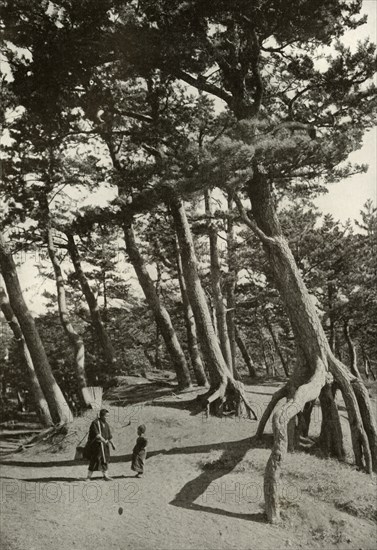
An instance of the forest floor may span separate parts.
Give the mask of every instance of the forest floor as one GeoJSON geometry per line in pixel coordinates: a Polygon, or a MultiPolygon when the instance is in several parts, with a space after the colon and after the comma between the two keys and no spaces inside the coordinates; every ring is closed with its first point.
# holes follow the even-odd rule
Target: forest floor
{"type": "MultiPolygon", "coordinates": [[[[86,483],[86,464],[73,461],[75,448],[87,430],[96,413],[92,410],[74,421],[67,437],[59,442],[37,445],[20,453],[2,455],[1,460],[1,550],[59,550],[103,548],[107,550],[172,549],[237,549],[274,550],[283,548],[372,550],[376,548],[377,534],[376,501],[376,478],[358,472],[350,466],[301,452],[288,455],[284,465],[281,485],[282,523],[274,526],[267,523],[263,511],[263,471],[270,453],[272,427],[268,424],[263,442],[252,440],[258,423],[247,419],[211,418],[192,414],[187,403],[204,390],[197,389],[176,395],[173,388],[129,376],[126,383],[105,394],[105,404],[110,411],[109,419],[117,448],[112,457],[110,471],[113,480],[105,483],[98,474],[92,481],[86,483]],[[136,428],[141,422],[147,425],[148,454],[145,476],[136,480],[130,469],[131,454],[136,438],[136,428]]],[[[259,417],[279,384],[246,385],[248,397],[259,417]]],[[[316,408],[313,414],[311,434],[317,434],[320,426],[320,409],[316,408]]],[[[349,443],[344,407],[340,403],[348,449],[349,443]]]]}

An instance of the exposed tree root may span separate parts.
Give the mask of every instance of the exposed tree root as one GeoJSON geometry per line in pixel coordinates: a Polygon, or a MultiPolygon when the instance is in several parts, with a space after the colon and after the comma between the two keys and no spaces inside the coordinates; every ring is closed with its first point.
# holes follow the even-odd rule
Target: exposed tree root
{"type": "Polygon", "coordinates": [[[254,420],[258,420],[257,415],[254,410],[249,403],[247,398],[245,392],[243,384],[239,381],[235,381],[236,390],[238,390],[239,398],[238,404],[239,408],[238,415],[240,416],[242,412],[242,407],[244,407],[248,416],[248,418],[253,418],[254,420]]]}
{"type": "MultiPolygon", "coordinates": [[[[327,384],[320,394],[320,399],[323,419],[320,437],[317,444],[325,454],[343,460],[345,455],[342,433],[338,410],[334,399],[337,388],[341,391],[346,407],[349,419],[352,443],[356,467],[369,473],[377,470],[377,428],[375,419],[373,415],[368,393],[362,381],[351,374],[344,365],[329,352],[327,356],[329,372],[328,376],[334,376],[334,381],[332,385],[327,384]]],[[[296,448],[302,435],[307,436],[312,404],[307,403],[302,411],[297,411],[298,416],[297,420],[293,418],[287,430],[290,434],[289,441],[289,450],[296,448]]],[[[290,381],[276,392],[272,398],[261,419],[257,432],[257,437],[261,437],[268,419],[277,403],[283,398],[287,396],[298,383],[295,372],[290,381]]]]}
{"type": "Polygon", "coordinates": [[[19,446],[19,448],[14,452],[19,452],[27,448],[30,448],[42,442],[52,442],[57,435],[63,435],[64,437],[68,434],[68,430],[67,423],[61,423],[43,430],[31,438],[23,444],[19,446]]]}
{"type": "Polygon", "coordinates": [[[268,420],[278,402],[283,398],[288,396],[289,388],[287,384],[281,388],[274,393],[259,422],[258,428],[256,434],[256,438],[258,439],[262,438],[265,427],[268,420]]]}
{"type": "Polygon", "coordinates": [[[293,449],[307,448],[313,445],[315,443],[308,437],[311,418],[311,414],[315,404],[314,400],[306,403],[303,410],[298,413],[297,418],[297,422],[295,426],[294,438],[293,443],[293,449]]]}
{"type": "Polygon", "coordinates": [[[377,472],[377,436],[376,421],[373,415],[372,408],[369,397],[368,391],[361,380],[358,378],[354,378],[351,383],[358,403],[363,422],[364,427],[368,440],[371,453],[372,465],[373,472],[377,472]]]}
{"type": "Polygon", "coordinates": [[[376,464],[377,457],[376,448],[373,444],[370,448],[367,435],[364,426],[364,421],[368,427],[368,431],[372,439],[372,444],[376,433],[376,424],[372,414],[369,399],[366,391],[364,392],[360,389],[364,386],[360,380],[357,386],[352,383],[357,379],[348,371],[344,365],[331,354],[329,357],[329,370],[333,375],[341,391],[347,410],[349,420],[353,450],[355,458],[355,463],[358,468],[364,470],[368,473],[372,473],[372,453],[374,454],[373,463],[376,464]],[[357,400],[354,390],[354,386],[359,395],[357,400]],[[368,419],[362,417],[368,410],[368,419]]]}
{"type": "Polygon", "coordinates": [[[247,399],[243,385],[240,381],[235,380],[232,378],[228,378],[221,381],[221,382],[217,388],[212,388],[207,392],[198,397],[198,399],[206,413],[208,415],[212,414],[216,416],[220,416],[233,414],[237,416],[241,416],[245,413],[250,418],[257,420],[257,416],[247,399]]]}
{"type": "Polygon", "coordinates": [[[264,488],[266,512],[269,521],[275,523],[280,520],[279,499],[279,484],[282,462],[287,451],[288,441],[288,423],[292,419],[302,410],[307,402],[317,398],[326,382],[326,370],[325,365],[322,360],[318,359],[315,371],[308,382],[299,386],[294,393],[280,409],[274,413],[273,420],[274,445],[266,467],[264,479],[264,488]]]}

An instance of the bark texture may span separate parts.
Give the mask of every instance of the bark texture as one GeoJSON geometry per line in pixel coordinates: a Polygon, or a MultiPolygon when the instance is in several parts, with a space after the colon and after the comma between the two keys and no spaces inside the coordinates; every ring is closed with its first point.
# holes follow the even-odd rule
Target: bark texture
{"type": "Polygon", "coordinates": [[[376,380],[376,376],[371,366],[371,362],[369,357],[364,348],[362,348],[363,358],[364,366],[364,370],[366,378],[368,379],[371,377],[370,376],[374,379],[372,380],[376,380]]]}
{"type": "Polygon", "coordinates": [[[354,343],[351,337],[349,324],[349,320],[347,318],[344,322],[343,328],[344,336],[348,346],[350,365],[350,369],[353,375],[358,378],[362,378],[361,377],[357,364],[357,357],[356,348],[354,343]]]}
{"type": "Polygon", "coordinates": [[[193,311],[200,341],[201,350],[210,376],[211,387],[206,399],[208,409],[217,414],[221,414],[225,408],[233,410],[240,415],[243,405],[249,414],[256,416],[247,401],[242,384],[234,379],[226,363],[218,341],[205,295],[198,273],[197,260],[190,228],[182,201],[174,196],[169,202],[171,212],[174,222],[181,253],[183,273],[189,298],[193,311]]]}
{"type": "Polygon", "coordinates": [[[236,342],[241,353],[243,359],[248,369],[250,376],[253,378],[257,377],[257,373],[253,362],[248,351],[239,331],[237,327],[233,327],[235,328],[235,336],[236,342]]]}
{"type": "Polygon", "coordinates": [[[62,423],[72,421],[72,414],[68,405],[57,383],[53,374],[39,334],[32,316],[25,303],[16,270],[15,264],[11,255],[8,251],[5,241],[0,233],[0,267],[5,283],[11,307],[18,320],[28,348],[44,395],[48,404],[52,419],[54,423],[62,423]]]}
{"type": "MultiPolygon", "coordinates": [[[[103,354],[108,366],[112,367],[116,362],[116,354],[107,332],[103,323],[97,300],[90,286],[86,276],[82,268],[80,256],[73,234],[68,233],[66,234],[68,241],[68,252],[72,262],[76,275],[89,308],[92,325],[103,352],[103,354]]],[[[106,287],[104,282],[104,292],[106,287]]]]}
{"type": "Polygon", "coordinates": [[[327,295],[329,315],[329,343],[331,351],[335,354],[337,341],[336,328],[336,324],[334,308],[334,303],[336,295],[336,290],[335,286],[333,282],[329,280],[327,286],[327,295]]]}
{"type": "Polygon", "coordinates": [[[243,219],[261,239],[265,249],[275,284],[279,291],[291,323],[297,348],[297,363],[290,381],[287,402],[273,415],[274,446],[265,471],[265,503],[268,518],[272,523],[280,519],[278,488],[281,468],[288,444],[288,424],[304,407],[307,402],[317,399],[326,383],[330,383],[334,379],[341,391],[345,402],[349,418],[355,462],[358,467],[370,472],[376,460],[375,440],[376,425],[366,396],[357,385],[358,400],[352,385],[356,379],[333,354],[330,348],[313,302],[305,286],[289,247],[282,234],[276,212],[274,199],[270,183],[254,161],[253,169],[254,173],[249,183],[248,192],[252,207],[253,221],[245,212],[242,204],[238,199],[237,204],[243,219]]]}
{"type": "Polygon", "coordinates": [[[49,226],[46,230],[46,238],[49,257],[54,271],[57,290],[57,297],[60,321],[64,331],[66,334],[74,354],[75,368],[78,385],[82,403],[85,407],[90,407],[90,401],[86,390],[87,386],[87,380],[85,370],[85,348],[83,340],[79,334],[75,330],[69,318],[67,306],[64,280],[60,263],[57,256],[53,238],[52,230],[49,226]]]}
{"type": "Polygon", "coordinates": [[[288,378],[289,376],[289,371],[287,362],[285,358],[281,349],[278,337],[275,331],[267,314],[265,314],[264,317],[266,324],[267,327],[272,339],[275,349],[276,352],[279,357],[281,363],[285,374],[288,378]]]}
{"type": "Polygon", "coordinates": [[[237,379],[241,379],[238,373],[236,360],[237,354],[236,323],[235,324],[236,306],[236,289],[238,272],[234,223],[232,216],[232,212],[234,207],[234,203],[230,194],[228,194],[228,209],[227,232],[227,253],[228,273],[226,283],[226,301],[227,305],[226,318],[232,361],[232,366],[234,377],[237,379]]]}
{"type": "Polygon", "coordinates": [[[191,386],[191,379],[190,374],[184,353],[180,345],[169,315],[167,311],[162,305],[153,282],[147,270],[146,266],[137,246],[133,229],[131,223],[124,224],[124,234],[127,253],[131,263],[135,270],[138,280],[143,291],[148,304],[152,311],[157,325],[162,336],[176,372],[178,383],[181,388],[186,388],[191,386]]]}
{"type": "Polygon", "coordinates": [[[275,392],[270,401],[268,405],[263,413],[261,418],[259,422],[256,434],[256,438],[259,439],[262,437],[266,424],[270,417],[275,407],[280,400],[288,396],[289,390],[287,384],[275,392]]]}
{"type": "Polygon", "coordinates": [[[223,356],[215,330],[203,288],[199,277],[197,265],[197,260],[191,233],[182,201],[178,199],[170,201],[171,212],[173,217],[181,253],[183,273],[190,302],[194,315],[204,359],[208,368],[210,376],[211,386],[219,386],[226,383],[231,374],[223,356]]]}
{"type": "Polygon", "coordinates": [[[288,443],[288,424],[304,407],[307,402],[317,398],[322,388],[326,382],[326,370],[323,362],[319,359],[313,374],[307,382],[298,386],[294,393],[280,409],[274,414],[272,423],[273,427],[274,442],[272,451],[266,467],[264,479],[264,487],[266,514],[269,520],[274,523],[280,520],[279,494],[279,487],[281,468],[287,451],[288,443]]]}
{"type": "Polygon", "coordinates": [[[16,317],[11,307],[4,288],[0,284],[0,306],[5,318],[9,325],[14,335],[23,358],[29,376],[31,393],[34,403],[37,415],[42,425],[47,427],[53,425],[52,419],[47,402],[45,398],[36,374],[29,350],[28,349],[20,327],[16,317]]]}
{"type": "Polygon", "coordinates": [[[183,274],[181,257],[178,242],[176,245],[176,256],[178,277],[184,310],[184,315],[187,337],[187,342],[192,368],[194,372],[196,380],[199,386],[209,386],[201,357],[198,343],[196,327],[194,316],[189,299],[183,274]]]}
{"type": "Polygon", "coordinates": [[[211,278],[212,294],[215,311],[218,336],[222,353],[229,370],[233,373],[233,360],[228,332],[225,300],[222,292],[221,267],[218,246],[218,241],[217,230],[213,212],[212,204],[211,191],[205,191],[205,202],[206,212],[208,219],[208,230],[210,254],[210,266],[211,278]]]}

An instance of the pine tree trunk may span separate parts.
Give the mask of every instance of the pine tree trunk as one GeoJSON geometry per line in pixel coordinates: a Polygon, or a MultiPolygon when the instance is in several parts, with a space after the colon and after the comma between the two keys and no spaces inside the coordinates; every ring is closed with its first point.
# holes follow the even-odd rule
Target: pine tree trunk
{"type": "Polygon", "coordinates": [[[5,283],[11,307],[17,319],[29,350],[36,373],[44,395],[48,404],[52,419],[54,423],[62,423],[72,421],[72,414],[68,405],[54,377],[44,348],[33,318],[25,303],[16,270],[15,264],[11,255],[8,251],[3,237],[0,233],[0,267],[5,283]]]}
{"type": "Polygon", "coordinates": [[[37,377],[31,357],[17,319],[11,307],[4,288],[0,284],[0,306],[6,320],[11,328],[23,358],[29,376],[31,392],[38,418],[43,426],[51,426],[53,423],[47,402],[45,398],[37,377]]]}
{"type": "Polygon", "coordinates": [[[187,388],[191,386],[191,378],[187,363],[182,349],[180,345],[169,315],[167,311],[162,305],[157,293],[153,282],[148,272],[137,246],[132,226],[131,224],[124,224],[124,234],[127,253],[131,263],[134,268],[147,302],[153,313],[156,323],[163,338],[167,349],[172,361],[177,377],[178,383],[180,388],[187,388]]]}
{"type": "Polygon", "coordinates": [[[237,355],[236,326],[235,322],[236,306],[236,299],[235,295],[237,280],[238,269],[237,264],[236,243],[234,225],[232,217],[232,211],[234,206],[232,197],[228,193],[228,214],[229,216],[227,222],[227,251],[228,273],[226,285],[226,297],[227,307],[226,318],[232,361],[232,368],[235,379],[240,379],[237,369],[236,360],[237,355]]]}
{"type": "Polygon", "coordinates": [[[336,291],[334,283],[332,281],[328,281],[327,288],[327,293],[329,313],[329,343],[331,351],[334,353],[336,352],[336,327],[334,309],[334,296],[336,295],[336,291]]]}
{"type": "Polygon", "coordinates": [[[357,358],[356,349],[354,344],[351,338],[349,326],[349,319],[345,319],[343,327],[344,331],[344,336],[348,346],[350,362],[350,369],[353,375],[358,378],[362,378],[361,377],[357,364],[357,358]]]}
{"type": "Polygon", "coordinates": [[[370,359],[363,346],[362,345],[362,350],[364,366],[364,370],[366,378],[369,379],[370,376],[372,376],[373,380],[376,380],[376,377],[374,373],[372,367],[371,369],[371,364],[370,359]]]}
{"type": "Polygon", "coordinates": [[[199,386],[208,386],[208,381],[205,372],[199,349],[195,320],[188,296],[182,270],[182,262],[178,242],[176,245],[176,258],[178,279],[181,293],[184,311],[184,315],[187,337],[187,342],[191,363],[195,376],[197,382],[199,386]]]}
{"type": "Polygon", "coordinates": [[[260,325],[263,323],[258,321],[258,317],[259,316],[255,315],[255,320],[257,331],[259,335],[259,341],[263,357],[263,360],[267,377],[271,376],[271,371],[269,358],[267,354],[266,345],[266,340],[260,325]]]}
{"type": "Polygon", "coordinates": [[[343,361],[342,352],[342,350],[340,344],[339,338],[337,333],[335,333],[335,349],[336,353],[335,354],[337,358],[341,361],[343,361]]]}
{"type": "Polygon", "coordinates": [[[262,416],[259,422],[256,434],[256,438],[259,439],[262,437],[266,424],[274,409],[277,404],[282,399],[288,397],[290,392],[289,387],[289,382],[286,385],[280,388],[273,395],[270,401],[262,415],[262,416]]]}
{"type": "Polygon", "coordinates": [[[315,405],[315,401],[310,401],[306,403],[302,413],[303,417],[303,423],[302,434],[305,438],[309,436],[309,432],[312,412],[315,405]]]}
{"type": "Polygon", "coordinates": [[[156,322],[155,331],[154,354],[154,359],[155,367],[157,370],[161,370],[162,366],[161,361],[161,355],[160,350],[161,352],[160,339],[160,333],[159,326],[156,322]]]}
{"type": "MultiPolygon", "coordinates": [[[[156,322],[155,341],[154,347],[155,349],[155,355],[154,353],[155,360],[155,364],[157,369],[161,369],[162,367],[161,355],[160,334],[159,326],[156,322]]],[[[156,267],[157,273],[157,277],[155,285],[156,295],[160,301],[160,295],[161,275],[161,271],[159,263],[157,261],[156,267]]]]}
{"type": "Polygon", "coordinates": [[[217,231],[213,214],[211,192],[206,190],[205,195],[205,202],[206,212],[208,219],[208,230],[210,254],[210,266],[212,293],[215,311],[217,326],[217,330],[220,343],[220,347],[226,363],[232,374],[233,372],[233,365],[232,356],[227,324],[226,308],[221,286],[221,268],[218,250],[218,242],[217,231]]]}
{"type": "Polygon", "coordinates": [[[376,424],[371,411],[367,396],[357,387],[358,399],[352,384],[356,379],[348,372],[344,365],[333,356],[312,300],[304,284],[288,245],[282,234],[276,212],[270,183],[266,179],[256,163],[253,164],[254,175],[249,183],[248,191],[252,206],[252,212],[257,225],[258,234],[263,243],[274,279],[275,284],[279,291],[289,317],[297,347],[297,364],[290,381],[292,390],[287,401],[273,416],[274,446],[265,471],[265,499],[267,515],[270,521],[276,521],[280,518],[277,488],[284,456],[287,450],[287,426],[289,421],[302,410],[307,402],[318,398],[324,385],[331,381],[333,376],[341,391],[345,402],[349,418],[356,465],[369,471],[377,467],[377,454],[375,447],[377,436],[376,424]],[[366,415],[364,408],[371,414],[366,415]]]}
{"type": "Polygon", "coordinates": [[[211,387],[219,387],[227,383],[228,378],[231,374],[224,359],[214,327],[204,292],[200,280],[197,268],[197,261],[193,242],[183,203],[178,199],[170,202],[171,213],[173,217],[181,254],[183,272],[190,303],[193,310],[202,352],[209,371],[210,377],[211,387]]]}
{"type": "Polygon", "coordinates": [[[340,460],[344,460],[345,454],[343,443],[342,431],[339,414],[330,385],[326,384],[322,389],[319,397],[322,411],[322,419],[320,436],[318,441],[319,445],[326,456],[332,456],[340,460]]]}
{"type": "Polygon", "coordinates": [[[253,378],[257,377],[257,373],[252,360],[244,342],[236,326],[235,328],[235,334],[236,342],[238,346],[245,363],[248,369],[250,376],[253,378]]]}
{"type": "Polygon", "coordinates": [[[266,375],[268,376],[270,375],[270,371],[269,362],[266,351],[265,342],[264,338],[260,329],[258,329],[258,331],[260,338],[260,345],[262,350],[263,360],[265,367],[266,375]]]}
{"type": "Polygon", "coordinates": [[[237,414],[241,414],[242,407],[246,407],[248,414],[252,413],[256,417],[246,399],[242,384],[234,379],[226,363],[218,341],[205,295],[198,273],[197,262],[193,240],[183,204],[180,199],[173,197],[169,202],[181,253],[183,273],[189,299],[194,315],[203,357],[209,372],[211,388],[207,396],[207,409],[217,414],[221,414],[224,409],[235,410],[237,414]]]}
{"type": "Polygon", "coordinates": [[[108,322],[108,303],[107,294],[106,273],[106,268],[101,268],[103,269],[102,273],[102,277],[103,297],[103,317],[104,321],[108,322]]]}
{"type": "Polygon", "coordinates": [[[103,353],[105,359],[110,368],[116,363],[116,357],[114,349],[102,320],[100,311],[97,300],[89,284],[86,276],[82,268],[79,252],[73,235],[69,233],[66,233],[68,241],[68,252],[72,262],[76,275],[89,308],[92,325],[103,353]]]}
{"type": "Polygon", "coordinates": [[[74,354],[76,375],[82,403],[85,407],[90,407],[91,403],[88,397],[87,388],[87,380],[85,370],[85,349],[83,340],[80,335],[76,332],[69,318],[66,300],[65,286],[61,267],[57,257],[51,227],[47,227],[46,232],[47,247],[50,260],[54,271],[57,290],[57,297],[59,314],[62,327],[68,338],[74,354]]]}
{"type": "Polygon", "coordinates": [[[269,366],[271,376],[273,377],[277,376],[276,375],[275,356],[273,343],[271,341],[267,336],[265,339],[265,344],[267,348],[269,357],[270,357],[270,368],[269,366]]]}
{"type": "Polygon", "coordinates": [[[276,351],[280,359],[284,371],[286,376],[289,377],[289,371],[287,363],[281,350],[279,342],[272,325],[266,313],[264,316],[266,324],[267,327],[270,334],[276,351]]]}

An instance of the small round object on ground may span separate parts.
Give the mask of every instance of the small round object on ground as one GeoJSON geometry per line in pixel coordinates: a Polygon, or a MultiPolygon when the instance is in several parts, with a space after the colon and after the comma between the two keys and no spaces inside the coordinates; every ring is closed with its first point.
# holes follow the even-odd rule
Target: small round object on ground
{"type": "Polygon", "coordinates": [[[121,507],[119,507],[118,511],[119,515],[122,515],[123,513],[123,508],[121,507]]]}

